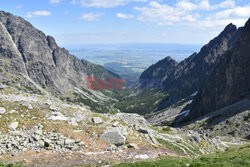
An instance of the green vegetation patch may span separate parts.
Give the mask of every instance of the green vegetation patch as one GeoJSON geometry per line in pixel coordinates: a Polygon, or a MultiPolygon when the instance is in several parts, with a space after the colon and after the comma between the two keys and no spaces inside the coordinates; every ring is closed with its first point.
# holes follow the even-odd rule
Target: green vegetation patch
{"type": "Polygon", "coordinates": [[[162,157],[155,161],[149,162],[144,162],[128,163],[124,163],[117,165],[114,166],[117,167],[169,167],[184,167],[188,166],[193,167],[245,167],[250,166],[250,144],[243,146],[239,148],[231,148],[223,152],[213,153],[215,154],[204,155],[198,158],[192,159],[181,157],[162,157]]]}
{"type": "Polygon", "coordinates": [[[154,90],[143,89],[139,90],[135,90],[131,89],[133,90],[125,90],[122,92],[120,92],[123,97],[125,97],[125,99],[124,100],[120,100],[119,102],[115,104],[115,107],[119,109],[121,112],[130,113],[136,113],[141,115],[145,115],[150,113],[156,109],[157,105],[161,103],[161,101],[167,97],[168,96],[167,94],[160,91],[154,90]],[[130,94],[134,94],[133,96],[130,94]]]}
{"type": "Polygon", "coordinates": [[[6,165],[0,164],[0,167],[24,167],[20,165],[18,165],[8,164],[6,165]]]}
{"type": "Polygon", "coordinates": [[[184,153],[182,149],[175,145],[165,140],[158,138],[156,138],[157,141],[162,144],[168,149],[173,150],[178,153],[183,154],[184,153]]]}

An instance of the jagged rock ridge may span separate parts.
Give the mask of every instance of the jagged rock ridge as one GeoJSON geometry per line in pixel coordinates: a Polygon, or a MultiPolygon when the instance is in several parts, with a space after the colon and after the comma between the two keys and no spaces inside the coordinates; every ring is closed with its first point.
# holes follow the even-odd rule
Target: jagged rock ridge
{"type": "Polygon", "coordinates": [[[201,48],[200,53],[194,53],[190,56],[184,60],[178,63],[170,57],[166,57],[166,58],[151,66],[146,70],[142,74],[139,80],[135,85],[136,89],[130,89],[132,95],[134,96],[129,96],[124,102],[120,104],[120,110],[125,112],[138,111],[137,113],[142,114],[147,114],[154,111],[163,111],[167,108],[175,105],[180,102],[186,102],[182,100],[184,99],[190,100],[192,94],[198,91],[204,83],[208,78],[214,68],[226,52],[231,49],[237,39],[238,39],[242,32],[242,28],[237,28],[234,24],[229,24],[221,33],[207,44],[201,48]],[[135,100],[137,104],[149,102],[153,108],[144,108],[139,105],[132,105],[124,109],[123,104],[128,104],[133,103],[135,100]],[[148,96],[151,96],[153,100],[147,100],[148,96]],[[139,98],[145,98],[140,101],[134,99],[139,98]],[[138,91],[137,87],[138,88],[143,88],[142,91],[138,91]],[[162,93],[166,94],[160,97],[158,96],[162,93]],[[147,97],[147,93],[144,88],[149,92],[147,97]],[[153,90],[156,88],[158,90],[153,90]]]}
{"type": "MultiPolygon", "coordinates": [[[[197,91],[208,77],[213,69],[220,60],[224,53],[230,49],[238,38],[242,31],[242,28],[237,29],[236,25],[229,24],[219,35],[202,48],[198,54],[194,53],[189,57],[181,62],[177,65],[173,66],[165,66],[161,61],[154,66],[159,66],[159,64],[163,64],[161,68],[166,70],[166,75],[161,76],[164,91],[170,93],[170,97],[160,104],[159,109],[163,109],[163,108],[167,107],[177,101],[188,96],[197,91]],[[171,71],[169,74],[169,67],[171,71]]],[[[165,59],[165,61],[169,61],[169,59],[165,59]]]]}
{"type": "MultiPolygon", "coordinates": [[[[58,47],[53,37],[47,36],[42,32],[33,27],[30,23],[21,18],[5,12],[0,11],[0,32],[1,30],[0,39],[0,58],[1,70],[0,79],[11,79],[15,78],[21,80],[20,78],[25,78],[23,82],[34,81],[37,85],[50,92],[61,97],[71,92],[76,88],[81,89],[86,86],[86,77],[93,77],[105,79],[108,78],[119,78],[119,76],[106,70],[106,69],[101,66],[92,64],[85,60],[81,60],[70,54],[66,49],[58,47]]],[[[31,84],[34,88],[34,84],[31,84]]]]}
{"type": "Polygon", "coordinates": [[[196,118],[205,115],[223,107],[230,105],[236,102],[248,97],[250,94],[250,55],[249,57],[250,49],[250,21],[249,19],[244,28],[243,32],[241,36],[232,49],[226,53],[210,76],[208,80],[199,92],[197,96],[194,101],[190,114],[190,118],[196,118]]]}

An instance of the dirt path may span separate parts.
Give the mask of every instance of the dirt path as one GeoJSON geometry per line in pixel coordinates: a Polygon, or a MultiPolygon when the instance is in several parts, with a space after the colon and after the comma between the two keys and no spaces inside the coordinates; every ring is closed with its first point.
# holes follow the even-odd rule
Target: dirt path
{"type": "Polygon", "coordinates": [[[76,166],[85,165],[102,166],[116,164],[123,162],[132,162],[149,159],[154,159],[160,156],[168,155],[171,156],[179,156],[173,152],[165,150],[161,148],[150,147],[146,147],[141,149],[129,149],[122,152],[98,152],[76,153],[54,153],[46,151],[38,154],[33,152],[30,152],[23,154],[18,155],[14,157],[8,156],[0,157],[0,161],[6,163],[21,164],[30,167],[52,167],[56,166],[57,167],[76,166]]]}

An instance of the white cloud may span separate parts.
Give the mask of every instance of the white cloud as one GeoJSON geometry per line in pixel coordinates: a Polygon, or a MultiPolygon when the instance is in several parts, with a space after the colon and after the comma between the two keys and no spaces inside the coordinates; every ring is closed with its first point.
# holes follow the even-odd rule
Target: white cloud
{"type": "Polygon", "coordinates": [[[33,12],[28,12],[26,16],[26,17],[30,18],[43,16],[47,16],[51,15],[51,12],[47,11],[37,11],[33,12]]]}
{"type": "Polygon", "coordinates": [[[141,15],[138,16],[138,20],[146,22],[148,21],[153,22],[159,22],[159,25],[171,25],[172,23],[181,21],[181,16],[186,16],[189,12],[187,11],[192,9],[191,8],[185,9],[187,10],[183,9],[183,5],[177,4],[177,7],[173,7],[166,4],[164,4],[162,5],[155,1],[151,1],[147,7],[138,8],[140,7],[135,7],[136,10],[141,12],[141,15]]]}
{"type": "Polygon", "coordinates": [[[20,9],[24,6],[20,5],[17,5],[16,8],[18,9],[20,9]]]}
{"type": "Polygon", "coordinates": [[[148,0],[72,0],[71,3],[72,4],[81,4],[81,6],[87,8],[91,7],[104,8],[108,8],[115,7],[119,6],[124,5],[131,2],[145,2],[148,0]]]}
{"type": "Polygon", "coordinates": [[[227,0],[220,2],[222,3],[216,4],[211,6],[209,0],[201,0],[198,4],[198,9],[209,10],[213,10],[223,8],[231,8],[235,6],[235,2],[232,0],[227,0]]]}
{"type": "Polygon", "coordinates": [[[239,7],[241,6],[236,6],[234,1],[230,0],[226,0],[220,3],[211,6],[208,0],[197,0],[195,4],[188,0],[180,0],[175,4],[170,6],[166,2],[162,1],[162,3],[155,1],[151,1],[147,6],[141,7],[135,7],[135,10],[139,11],[140,13],[137,19],[144,22],[156,22],[156,24],[161,26],[168,25],[180,25],[200,27],[200,28],[207,27],[213,27],[224,26],[232,22],[234,24],[242,26],[247,19],[250,15],[250,5],[239,7]],[[215,14],[214,10],[218,10],[215,14]]]}
{"type": "Polygon", "coordinates": [[[230,9],[229,9],[222,11],[216,13],[215,15],[217,19],[221,19],[233,17],[235,18],[236,17],[249,17],[250,15],[250,5],[243,7],[237,7],[230,9]]]}
{"type": "Polygon", "coordinates": [[[178,2],[177,1],[177,5],[176,3],[177,8],[184,10],[191,11],[197,9],[197,5],[193,3],[189,2],[191,1],[186,0],[182,0],[178,2]]]}
{"type": "Polygon", "coordinates": [[[50,3],[53,4],[60,3],[61,0],[50,0],[50,3]]]}
{"type": "Polygon", "coordinates": [[[201,27],[201,28],[203,27],[207,28],[205,27],[212,27],[223,26],[223,27],[229,24],[230,23],[232,23],[239,27],[240,26],[244,25],[247,20],[247,18],[243,18],[231,19],[232,18],[226,19],[220,19],[207,18],[205,19],[197,22],[197,24],[196,22],[194,26],[201,27]]]}
{"type": "Polygon", "coordinates": [[[224,1],[219,4],[215,5],[211,7],[212,9],[225,8],[233,8],[235,6],[235,2],[232,0],[226,0],[224,1]]]}
{"type": "Polygon", "coordinates": [[[199,9],[208,10],[210,9],[210,4],[208,0],[201,0],[199,4],[198,3],[198,7],[199,9]]]}
{"type": "Polygon", "coordinates": [[[83,15],[79,18],[86,21],[99,21],[101,16],[104,14],[102,13],[86,13],[82,14],[83,15]]]}
{"type": "Polygon", "coordinates": [[[133,18],[133,15],[129,14],[127,14],[117,13],[116,16],[118,18],[126,19],[133,18]]]}
{"type": "Polygon", "coordinates": [[[72,0],[71,3],[71,4],[75,5],[76,4],[80,4],[80,1],[76,0],[72,0]]]}

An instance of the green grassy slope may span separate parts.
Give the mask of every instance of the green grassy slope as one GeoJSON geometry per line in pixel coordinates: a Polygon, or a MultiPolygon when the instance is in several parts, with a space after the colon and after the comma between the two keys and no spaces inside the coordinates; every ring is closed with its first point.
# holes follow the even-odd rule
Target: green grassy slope
{"type": "Polygon", "coordinates": [[[130,164],[128,163],[124,163],[117,165],[114,166],[117,167],[169,167],[187,167],[185,166],[194,167],[245,167],[250,166],[250,145],[246,145],[239,148],[231,148],[224,152],[220,152],[212,154],[206,155],[204,155],[198,158],[193,159],[176,157],[163,157],[155,161],[149,162],[138,162],[130,164]]]}

